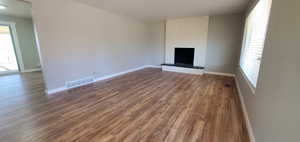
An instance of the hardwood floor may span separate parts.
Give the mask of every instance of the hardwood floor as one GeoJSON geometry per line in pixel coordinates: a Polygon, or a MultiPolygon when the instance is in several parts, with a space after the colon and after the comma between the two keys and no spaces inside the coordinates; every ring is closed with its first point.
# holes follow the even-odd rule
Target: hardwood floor
{"type": "Polygon", "coordinates": [[[42,92],[44,90],[41,73],[26,74],[22,76],[18,75],[0,77],[0,141],[7,142],[116,142],[120,141],[129,142],[249,142],[248,136],[243,117],[241,107],[235,87],[233,78],[209,75],[199,76],[167,72],[163,72],[158,69],[149,68],[135,72],[109,80],[104,81],[68,91],[51,95],[46,95],[42,92]]]}

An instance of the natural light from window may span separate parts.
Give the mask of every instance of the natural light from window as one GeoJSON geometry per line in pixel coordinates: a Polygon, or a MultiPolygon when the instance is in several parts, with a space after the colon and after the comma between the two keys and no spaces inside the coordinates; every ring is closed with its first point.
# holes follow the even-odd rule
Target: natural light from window
{"type": "Polygon", "coordinates": [[[252,11],[251,11],[246,20],[245,30],[244,37],[242,53],[241,52],[240,66],[244,75],[251,84],[251,87],[256,88],[259,73],[261,60],[266,36],[271,6],[272,0],[260,0],[252,11]]]}
{"type": "Polygon", "coordinates": [[[9,26],[0,25],[0,74],[4,72],[17,71],[18,69],[18,64],[16,59],[16,55],[14,49],[12,37],[9,26]]]}

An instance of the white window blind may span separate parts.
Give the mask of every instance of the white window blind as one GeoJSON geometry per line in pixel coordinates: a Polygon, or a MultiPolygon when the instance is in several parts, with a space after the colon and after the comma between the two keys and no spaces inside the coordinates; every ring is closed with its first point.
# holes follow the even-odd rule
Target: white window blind
{"type": "Polygon", "coordinates": [[[271,5],[271,0],[260,0],[255,7],[248,16],[246,20],[245,30],[244,34],[243,47],[241,55],[240,64],[240,66],[244,74],[250,82],[253,88],[257,87],[256,86],[259,72],[260,64],[261,60],[264,46],[266,35],[267,30],[270,11],[271,5]]]}

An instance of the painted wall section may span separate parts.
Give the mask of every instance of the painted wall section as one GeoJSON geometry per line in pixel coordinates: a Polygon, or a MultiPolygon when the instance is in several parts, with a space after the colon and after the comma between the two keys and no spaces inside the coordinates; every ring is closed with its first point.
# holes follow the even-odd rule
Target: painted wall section
{"type": "Polygon", "coordinates": [[[205,65],[206,54],[208,29],[209,17],[207,16],[203,16],[201,17],[194,17],[186,18],[174,19],[170,19],[166,21],[166,46],[165,59],[165,63],[174,64],[175,48],[176,47],[180,47],[195,48],[194,65],[195,66],[200,66],[204,67],[205,65]]]}
{"type": "Polygon", "coordinates": [[[242,14],[234,14],[231,15],[210,16],[209,22],[208,35],[208,42],[206,58],[206,70],[209,71],[214,72],[229,73],[234,74],[235,70],[238,65],[239,61],[241,45],[243,29],[243,25],[244,15],[242,14]]]}
{"type": "Polygon", "coordinates": [[[257,88],[254,94],[251,91],[240,71],[237,71],[237,76],[241,89],[253,129],[256,140],[256,142],[299,142],[300,115],[299,111],[300,105],[299,85],[300,79],[299,73],[300,69],[299,63],[300,57],[299,39],[300,35],[300,27],[299,29],[300,21],[300,1],[296,0],[273,0],[271,11],[270,24],[268,30],[266,42],[263,55],[257,88]]]}
{"type": "Polygon", "coordinates": [[[59,88],[64,86],[66,81],[76,80],[87,77],[101,77],[121,72],[146,65],[153,64],[155,65],[160,64],[160,60],[156,61],[151,58],[156,51],[154,44],[150,44],[151,35],[152,25],[143,22],[130,17],[118,15],[71,0],[32,0],[33,16],[38,34],[39,38],[40,48],[43,64],[43,70],[46,86],[48,90],[59,88]]]}
{"type": "Polygon", "coordinates": [[[149,23],[150,25],[150,38],[151,52],[154,54],[151,54],[151,64],[156,65],[162,65],[160,64],[164,63],[165,55],[165,21],[158,21],[160,22],[155,22],[149,23]]]}
{"type": "Polygon", "coordinates": [[[17,35],[19,41],[20,49],[21,50],[24,67],[25,70],[37,69],[40,68],[40,64],[39,57],[38,53],[35,39],[34,35],[33,24],[32,19],[19,18],[19,17],[4,16],[0,15],[0,21],[12,22],[16,23],[16,27],[17,35]]]}

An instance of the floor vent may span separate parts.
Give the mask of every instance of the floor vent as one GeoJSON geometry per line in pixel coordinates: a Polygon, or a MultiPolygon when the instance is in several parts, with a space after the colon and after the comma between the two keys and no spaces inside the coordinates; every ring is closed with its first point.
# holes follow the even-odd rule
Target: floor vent
{"type": "Polygon", "coordinates": [[[70,81],[66,82],[66,87],[69,88],[73,88],[89,84],[94,82],[94,78],[90,77],[88,78],[86,78],[78,80],[70,81]]]}
{"type": "Polygon", "coordinates": [[[228,88],[231,88],[233,86],[230,84],[226,83],[224,86],[228,88]]]}

